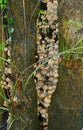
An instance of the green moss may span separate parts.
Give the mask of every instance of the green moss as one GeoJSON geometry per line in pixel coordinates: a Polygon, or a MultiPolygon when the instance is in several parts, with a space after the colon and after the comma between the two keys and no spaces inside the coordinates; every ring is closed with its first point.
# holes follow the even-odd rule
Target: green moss
{"type": "Polygon", "coordinates": [[[74,60],[79,59],[83,60],[83,46],[82,48],[83,44],[83,40],[82,36],[79,36],[78,31],[82,28],[83,22],[82,22],[79,20],[75,20],[67,18],[66,15],[64,18],[64,11],[63,14],[58,14],[60,15],[59,20],[59,48],[60,52],[66,51],[73,48],[77,48],[75,49],[77,50],[70,53],[65,54],[64,57],[64,58],[69,60],[72,56],[73,61],[74,60]]]}

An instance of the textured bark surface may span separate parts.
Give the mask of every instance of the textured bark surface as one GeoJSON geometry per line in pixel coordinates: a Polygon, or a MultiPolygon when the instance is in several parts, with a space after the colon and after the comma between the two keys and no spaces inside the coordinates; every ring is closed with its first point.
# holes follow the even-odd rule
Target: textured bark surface
{"type": "MultiPolygon", "coordinates": [[[[82,130],[83,126],[83,81],[82,83],[83,77],[83,67],[82,58],[81,60],[82,54],[81,56],[76,53],[76,54],[69,57],[69,59],[65,59],[69,61],[67,62],[66,63],[63,59],[59,66],[59,79],[57,87],[55,93],[53,94],[51,106],[49,110],[49,130],[71,130],[82,130]]],[[[83,1],[79,0],[67,0],[69,1],[63,0],[65,1],[61,0],[59,2],[59,31],[60,45],[60,50],[64,50],[61,48],[64,47],[66,48],[66,44],[68,48],[72,47],[83,35],[82,28],[83,30],[83,24],[78,26],[80,27],[79,28],[75,28],[77,27],[73,24],[68,25],[69,20],[77,21],[82,24],[83,20],[83,15],[82,17],[83,11],[83,1]],[[77,35],[76,37],[76,32],[78,32],[77,35]]]]}
{"type": "Polygon", "coordinates": [[[34,71],[33,67],[26,70],[25,72],[26,68],[27,68],[35,62],[35,57],[34,57],[36,49],[36,43],[35,45],[36,39],[36,16],[37,18],[36,11],[34,16],[33,13],[38,1],[37,0],[27,1],[29,0],[24,1],[20,0],[22,1],[13,0],[15,1],[9,1],[9,10],[10,18],[11,16],[14,20],[14,25],[11,26],[15,29],[14,33],[12,35],[13,40],[12,45],[12,60],[14,64],[15,64],[22,74],[22,75],[17,72],[17,70],[13,68],[12,69],[13,76],[15,81],[13,82],[18,82],[16,90],[16,92],[20,99],[17,104],[11,103],[12,113],[16,119],[13,124],[11,128],[11,130],[20,130],[23,128],[26,130],[37,130],[37,99],[35,86],[33,77],[32,76],[28,83],[24,86],[26,81],[31,73],[34,71]],[[31,19],[30,19],[31,17],[33,18],[31,19]],[[31,16],[33,15],[33,17],[31,16]],[[25,90],[24,88],[25,86],[25,90]]]}

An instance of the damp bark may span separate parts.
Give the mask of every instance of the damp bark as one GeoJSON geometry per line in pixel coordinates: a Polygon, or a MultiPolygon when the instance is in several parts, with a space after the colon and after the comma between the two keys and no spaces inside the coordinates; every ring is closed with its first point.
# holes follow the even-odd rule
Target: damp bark
{"type": "MultiPolygon", "coordinates": [[[[83,63],[82,59],[83,55],[82,54],[78,54],[78,52],[83,52],[83,49],[79,50],[80,51],[76,50],[74,53],[70,53],[65,55],[61,57],[62,59],[61,63],[59,65],[59,79],[57,87],[55,93],[53,94],[51,106],[49,110],[49,130],[72,130],[82,130],[83,128],[83,81],[83,63]]],[[[83,44],[83,40],[81,38],[83,37],[83,1],[79,0],[60,0],[59,3],[59,42],[59,47],[60,51],[64,51],[73,47],[79,47],[83,44]],[[81,40],[79,43],[77,42],[81,39],[81,40]]]]}
{"type": "MultiPolygon", "coordinates": [[[[20,129],[29,130],[37,130],[37,98],[35,86],[34,81],[33,75],[28,82],[28,78],[34,70],[33,66],[31,67],[30,67],[35,61],[36,43],[36,25],[37,11],[33,12],[38,2],[37,0],[29,0],[23,1],[25,0],[19,0],[21,1],[13,0],[15,1],[10,1],[8,2],[9,8],[9,13],[8,13],[13,20],[14,20],[14,24],[10,26],[12,27],[10,28],[14,28],[14,34],[13,32],[11,36],[12,40],[12,60],[13,64],[17,67],[12,67],[12,78],[14,85],[16,82],[16,86],[15,95],[17,95],[18,96],[17,103],[11,102],[11,106],[10,106],[13,119],[15,119],[15,120],[10,129],[13,130],[22,130],[20,129]],[[32,13],[34,12],[34,14],[32,13]],[[19,68],[19,72],[18,70],[19,68]]],[[[37,7],[36,11],[38,9],[37,7]]]]}

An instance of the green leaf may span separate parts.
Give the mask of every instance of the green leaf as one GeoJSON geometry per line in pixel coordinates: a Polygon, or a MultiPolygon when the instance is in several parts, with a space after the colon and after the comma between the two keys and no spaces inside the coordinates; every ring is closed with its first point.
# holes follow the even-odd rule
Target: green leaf
{"type": "Polygon", "coordinates": [[[0,4],[1,4],[3,0],[0,0],[0,4]]]}
{"type": "Polygon", "coordinates": [[[12,125],[16,119],[14,118],[9,124],[8,128],[7,129],[7,130],[11,130],[10,129],[12,125]]]}
{"type": "Polygon", "coordinates": [[[0,5],[1,9],[6,8],[6,4],[2,4],[0,5]]]}
{"type": "Polygon", "coordinates": [[[12,18],[11,17],[8,21],[9,24],[13,24],[14,23],[14,19],[12,18]]]}
{"type": "Polygon", "coordinates": [[[7,0],[4,0],[4,3],[7,4],[7,0]]]}
{"type": "Polygon", "coordinates": [[[44,21],[41,22],[42,24],[46,24],[46,22],[44,21]]]}
{"type": "Polygon", "coordinates": [[[0,4],[3,3],[7,4],[7,0],[0,0],[0,4]]]}
{"type": "Polygon", "coordinates": [[[8,33],[13,33],[14,32],[14,28],[9,28],[8,31],[8,33]]]}
{"type": "Polygon", "coordinates": [[[6,8],[7,4],[7,0],[0,0],[0,7],[1,9],[6,8]]]}
{"type": "Polygon", "coordinates": [[[46,13],[42,10],[41,9],[39,13],[42,15],[44,15],[46,13]]]}
{"type": "Polygon", "coordinates": [[[5,43],[0,43],[0,51],[2,51],[5,46],[5,43]]]}
{"type": "Polygon", "coordinates": [[[8,15],[6,13],[3,17],[4,19],[8,18],[8,15]]]}
{"type": "Polygon", "coordinates": [[[0,107],[1,110],[9,111],[9,109],[5,107],[0,107]]]}

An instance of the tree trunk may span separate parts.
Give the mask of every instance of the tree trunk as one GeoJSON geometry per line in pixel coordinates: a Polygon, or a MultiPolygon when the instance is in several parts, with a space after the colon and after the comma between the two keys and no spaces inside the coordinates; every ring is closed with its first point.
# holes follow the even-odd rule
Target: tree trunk
{"type": "Polygon", "coordinates": [[[59,2],[59,39],[60,43],[59,45],[60,51],[64,51],[68,49],[72,48],[76,49],[74,52],[75,53],[68,53],[61,57],[62,59],[61,63],[59,65],[59,79],[57,87],[55,92],[52,98],[52,101],[51,106],[49,112],[49,130],[72,130],[82,130],[83,128],[83,81],[82,83],[83,77],[83,59],[82,61],[83,54],[78,54],[79,52],[83,52],[83,49],[79,49],[79,51],[77,48],[81,46],[83,46],[83,38],[82,40],[83,34],[83,1],[79,0],[67,0],[69,1],[63,0],[65,1],[61,0],[59,2]],[[80,43],[79,41],[80,39],[80,43]]]}
{"type": "Polygon", "coordinates": [[[14,20],[14,24],[10,27],[13,28],[14,28],[14,33],[11,35],[12,39],[12,61],[15,66],[19,69],[19,73],[15,67],[12,67],[12,76],[14,84],[15,85],[16,83],[15,94],[14,92],[14,97],[11,97],[11,107],[10,105],[11,110],[11,114],[13,119],[15,119],[15,120],[12,125],[11,130],[19,130],[23,129],[28,130],[37,130],[37,98],[35,86],[34,81],[33,75],[27,83],[27,81],[29,76],[30,76],[34,69],[33,66],[31,68],[27,68],[29,67],[35,62],[35,58],[36,46],[35,41],[36,43],[36,24],[37,10],[35,13],[34,10],[38,2],[37,0],[27,1],[29,0],[23,0],[19,1],[15,0],[13,1],[9,1],[9,12],[10,18],[13,18],[14,20]],[[17,101],[14,102],[14,98],[17,98],[17,101]],[[34,11],[34,15],[33,13],[34,11]]]}

